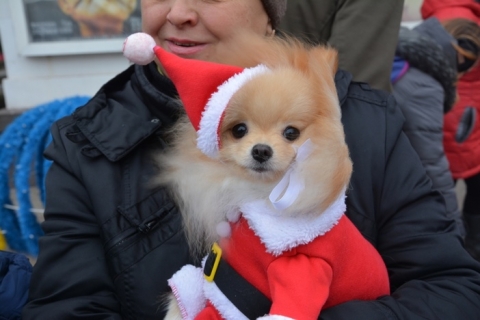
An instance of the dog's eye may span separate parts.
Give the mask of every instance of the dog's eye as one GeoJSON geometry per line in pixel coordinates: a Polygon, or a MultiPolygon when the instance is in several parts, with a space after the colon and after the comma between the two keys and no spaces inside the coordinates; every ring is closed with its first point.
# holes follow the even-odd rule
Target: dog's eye
{"type": "Polygon", "coordinates": [[[235,138],[238,139],[242,138],[243,137],[247,134],[248,130],[246,125],[243,123],[242,123],[235,125],[232,129],[232,133],[235,138]]]}
{"type": "Polygon", "coordinates": [[[283,135],[287,140],[292,141],[296,140],[300,135],[300,131],[296,128],[288,126],[285,130],[284,129],[283,135]]]}

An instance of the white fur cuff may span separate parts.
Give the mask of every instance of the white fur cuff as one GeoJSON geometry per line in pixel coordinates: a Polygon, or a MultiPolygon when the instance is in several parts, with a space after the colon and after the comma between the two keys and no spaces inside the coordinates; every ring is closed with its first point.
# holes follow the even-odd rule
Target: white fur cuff
{"type": "Polygon", "coordinates": [[[295,319],[279,315],[267,315],[260,318],[257,318],[257,320],[293,320],[295,319]]]}
{"type": "Polygon", "coordinates": [[[186,265],[176,272],[168,282],[177,301],[183,320],[193,320],[198,313],[205,308],[206,303],[206,299],[203,292],[203,284],[204,278],[202,269],[191,265],[186,265]]]}

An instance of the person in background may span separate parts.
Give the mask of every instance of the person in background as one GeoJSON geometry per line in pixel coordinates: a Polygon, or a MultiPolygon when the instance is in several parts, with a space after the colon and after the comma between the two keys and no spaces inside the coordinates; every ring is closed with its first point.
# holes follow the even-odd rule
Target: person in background
{"type": "Polygon", "coordinates": [[[448,30],[434,17],[424,21],[412,30],[404,27],[400,30],[394,65],[392,71],[393,94],[406,119],[404,130],[426,169],[428,176],[432,179],[433,187],[441,192],[445,198],[447,209],[447,215],[457,221],[462,237],[465,236],[462,219],[458,206],[455,186],[444,150],[443,143],[443,123],[444,115],[450,111],[457,99],[456,85],[458,80],[467,70],[458,70],[457,65],[464,51],[460,46],[462,39],[469,38],[480,46],[480,27],[471,21],[464,19],[456,19],[446,22],[448,30]],[[458,28],[463,31],[455,33],[455,37],[449,33],[458,28]]]}
{"type": "MultiPolygon", "coordinates": [[[[21,319],[22,310],[28,298],[28,290],[30,283],[30,279],[32,271],[32,265],[26,256],[20,253],[4,251],[5,250],[0,249],[0,319],[11,320],[17,320],[21,319]]],[[[0,245],[2,244],[0,239],[0,245]]]]}
{"type": "MultiPolygon", "coordinates": [[[[162,187],[151,188],[151,177],[162,173],[151,158],[159,152],[169,152],[167,134],[184,110],[178,103],[176,90],[169,78],[159,72],[159,66],[154,62],[145,66],[133,65],[104,85],[88,103],[52,126],[53,141],[44,153],[53,162],[47,175],[45,219],[42,225],[45,235],[39,239],[40,252],[33,271],[28,303],[23,310],[22,319],[161,319],[166,312],[159,301],[169,290],[167,280],[184,265],[195,260],[190,254],[182,227],[181,215],[168,190],[162,187]]],[[[455,223],[446,217],[442,194],[434,190],[418,157],[402,130],[404,120],[392,96],[383,91],[371,89],[367,84],[354,82],[349,72],[338,70],[335,80],[345,133],[354,169],[346,199],[346,214],[368,241],[380,252],[388,269],[391,293],[374,301],[350,301],[322,311],[320,320],[345,319],[372,320],[389,319],[477,319],[480,312],[480,264],[465,251],[455,223]]],[[[192,0],[141,0],[143,31],[151,35],[159,46],[181,57],[216,62],[228,61],[228,48],[236,48],[238,30],[252,32],[269,37],[273,36],[285,8],[286,0],[230,0],[214,1],[192,0]]],[[[244,290],[244,285],[240,282],[225,289],[235,293],[244,290]]]]}
{"type": "Polygon", "coordinates": [[[466,248],[476,259],[480,261],[480,122],[477,117],[480,110],[480,66],[477,62],[480,54],[480,47],[476,39],[469,36],[461,36],[466,34],[465,27],[446,21],[458,18],[468,19],[476,24],[480,24],[480,2],[472,0],[424,0],[421,8],[422,18],[436,17],[444,23],[445,27],[458,41],[456,48],[460,53],[457,68],[460,73],[468,72],[461,77],[458,83],[458,90],[459,100],[451,111],[444,117],[444,148],[454,180],[464,179],[466,186],[466,194],[463,204],[462,213],[466,231],[465,244],[466,248]]]}
{"type": "Polygon", "coordinates": [[[371,87],[391,92],[390,73],[396,45],[405,0],[391,0],[387,1],[369,0],[342,0],[338,1],[300,0],[287,1],[287,12],[279,27],[280,31],[305,39],[312,43],[328,43],[339,51],[339,67],[353,74],[354,80],[368,83],[371,87]]]}

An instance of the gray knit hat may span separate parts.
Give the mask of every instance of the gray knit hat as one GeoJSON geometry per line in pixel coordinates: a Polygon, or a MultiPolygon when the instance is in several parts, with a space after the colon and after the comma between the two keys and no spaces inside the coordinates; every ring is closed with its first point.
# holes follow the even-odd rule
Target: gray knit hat
{"type": "Polygon", "coordinates": [[[284,15],[286,10],[286,6],[287,0],[261,0],[266,11],[270,19],[273,28],[275,29],[278,25],[281,19],[284,15]]]}

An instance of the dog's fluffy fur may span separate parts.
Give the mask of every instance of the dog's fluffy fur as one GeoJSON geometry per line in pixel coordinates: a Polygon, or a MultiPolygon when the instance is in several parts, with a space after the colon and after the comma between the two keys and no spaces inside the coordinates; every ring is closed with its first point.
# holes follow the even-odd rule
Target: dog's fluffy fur
{"type": "Polygon", "coordinates": [[[334,82],[334,75],[337,69],[337,52],[329,47],[310,47],[292,39],[266,39],[255,37],[245,37],[245,41],[222,62],[243,67],[265,64],[272,72],[258,76],[239,89],[232,98],[227,108],[219,131],[221,144],[218,160],[209,158],[196,148],[196,132],[186,117],[175,128],[173,150],[159,157],[163,169],[157,181],[171,186],[182,213],[188,242],[194,254],[202,256],[218,238],[216,227],[219,222],[225,221],[228,214],[237,212],[240,204],[258,199],[267,199],[274,186],[278,183],[295,159],[296,149],[309,139],[314,143],[313,153],[299,165],[299,172],[305,183],[305,188],[291,207],[287,208],[282,214],[293,216],[320,214],[344,192],[350,178],[352,167],[344,137],[340,108],[334,82]],[[273,152],[268,160],[261,162],[255,160],[252,154],[253,147],[259,144],[269,146],[273,152]],[[233,136],[238,124],[244,124],[248,132],[240,138],[233,136]],[[298,139],[288,140],[285,136],[292,127],[299,131],[298,139]]]}

